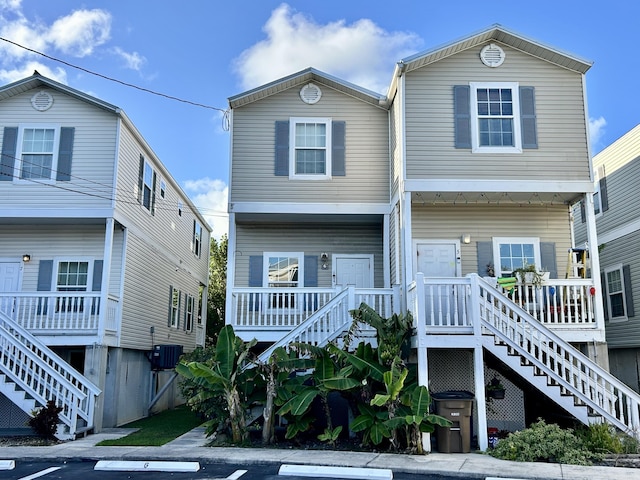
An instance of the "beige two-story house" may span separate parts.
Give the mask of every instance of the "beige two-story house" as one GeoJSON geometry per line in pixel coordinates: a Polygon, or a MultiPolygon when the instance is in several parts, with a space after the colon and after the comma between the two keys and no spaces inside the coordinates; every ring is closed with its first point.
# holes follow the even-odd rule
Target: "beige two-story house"
{"type": "Polygon", "coordinates": [[[171,378],[178,355],[204,344],[205,313],[210,227],[123,111],[118,107],[37,74],[0,88],[0,203],[0,345],[0,428],[24,427],[28,414],[51,399],[62,407],[60,437],[72,438],[81,432],[124,424],[181,401],[171,378]]]}
{"type": "MultiPolygon", "coordinates": [[[[639,425],[638,397],[608,373],[600,278],[573,274],[569,254],[574,248],[569,210],[576,201],[586,200],[586,237],[595,241],[594,191],[587,128],[585,75],[592,63],[496,25],[474,35],[398,61],[386,94],[376,94],[311,68],[230,98],[232,123],[227,320],[241,336],[276,345],[299,340],[324,343],[339,337],[352,322],[347,312],[364,301],[384,315],[411,310],[417,331],[414,340],[420,382],[435,392],[466,390],[475,395],[474,427],[481,450],[487,447],[487,426],[516,430],[548,407],[532,400],[542,398],[585,423],[603,418],[628,431],[639,425]],[[486,409],[485,385],[496,374],[505,380],[512,401],[486,409]],[[515,287],[504,290],[500,281],[528,264],[544,273],[540,282],[517,281],[515,287]]],[[[598,252],[590,252],[590,265],[598,265],[598,252]]]]}

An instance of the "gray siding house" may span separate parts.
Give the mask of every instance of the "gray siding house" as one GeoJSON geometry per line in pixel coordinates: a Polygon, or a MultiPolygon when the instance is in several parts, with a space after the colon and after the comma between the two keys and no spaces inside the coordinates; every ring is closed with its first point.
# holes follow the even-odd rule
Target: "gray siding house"
{"type": "MultiPolygon", "coordinates": [[[[597,229],[597,245],[600,257],[600,273],[602,285],[606,334],[611,372],[636,391],[640,391],[640,319],[634,311],[640,304],[640,202],[637,190],[640,180],[640,125],[635,127],[602,151],[593,157],[594,181],[594,207],[597,229]]],[[[574,210],[575,235],[578,245],[583,245],[586,241],[585,205],[581,202],[574,210]]]]}
{"type": "MultiPolygon", "coordinates": [[[[487,427],[516,430],[541,409],[533,401],[542,398],[585,423],[604,420],[630,432],[640,432],[640,397],[608,372],[600,276],[566,274],[574,264],[566,253],[574,249],[570,211],[575,202],[585,200],[585,236],[595,244],[594,182],[588,142],[585,75],[592,63],[496,25],[478,33],[398,62],[386,95],[375,93],[310,68],[231,98],[230,221],[226,319],[242,337],[260,341],[273,346],[301,340],[324,344],[340,336],[351,323],[348,312],[364,301],[384,316],[411,310],[415,323],[414,345],[420,381],[434,392],[465,389],[474,393],[474,426],[480,450],[487,448],[487,427]],[[546,275],[539,286],[523,280],[507,291],[498,286],[497,278],[512,276],[517,268],[532,264],[546,275]],[[504,378],[510,401],[486,407],[485,386],[495,374],[504,378]]],[[[589,260],[598,272],[598,251],[592,251],[589,260]]]]}
{"type": "Polygon", "coordinates": [[[24,427],[28,412],[52,399],[64,407],[59,435],[70,438],[84,431],[120,425],[182,401],[173,385],[161,396],[161,388],[172,379],[171,370],[160,368],[159,357],[171,364],[170,357],[204,344],[210,227],[120,108],[36,74],[0,88],[0,196],[2,207],[0,214],[0,389],[0,429],[24,427]]]}

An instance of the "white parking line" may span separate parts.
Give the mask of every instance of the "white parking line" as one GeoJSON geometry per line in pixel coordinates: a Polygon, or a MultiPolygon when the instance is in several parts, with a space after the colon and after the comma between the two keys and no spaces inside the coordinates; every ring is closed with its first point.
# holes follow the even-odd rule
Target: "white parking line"
{"type": "Polygon", "coordinates": [[[201,468],[198,462],[157,461],[103,461],[96,462],[93,470],[104,471],[151,471],[174,472],[196,472],[201,468]]]}
{"type": "Polygon", "coordinates": [[[41,477],[58,470],[62,468],[60,467],[51,467],[49,468],[44,470],[25,477],[23,477],[17,480],[33,480],[33,479],[41,477]]]}
{"type": "Polygon", "coordinates": [[[232,474],[225,478],[227,479],[224,480],[236,480],[246,473],[247,473],[247,470],[237,470],[232,474]]]}

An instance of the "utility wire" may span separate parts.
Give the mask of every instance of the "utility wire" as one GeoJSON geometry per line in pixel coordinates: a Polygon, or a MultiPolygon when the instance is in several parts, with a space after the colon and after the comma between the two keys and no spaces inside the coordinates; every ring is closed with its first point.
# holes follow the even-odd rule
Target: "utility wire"
{"type": "Polygon", "coordinates": [[[228,109],[223,109],[200,103],[165,94],[116,79],[76,65],[70,63],[61,59],[51,56],[39,51],[35,50],[3,37],[0,37],[1,40],[18,47],[51,60],[82,71],[95,76],[133,88],[155,95],[180,102],[203,108],[215,110],[222,112],[226,115],[228,114],[228,109]]]}

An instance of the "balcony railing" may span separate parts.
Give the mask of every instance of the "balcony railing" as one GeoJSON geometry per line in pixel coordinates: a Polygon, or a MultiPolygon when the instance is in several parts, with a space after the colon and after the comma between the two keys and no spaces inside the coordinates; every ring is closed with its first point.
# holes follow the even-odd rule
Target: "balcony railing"
{"type": "MultiPolygon", "coordinates": [[[[54,335],[69,334],[70,332],[82,334],[97,334],[99,330],[99,320],[101,311],[100,298],[101,294],[96,292],[12,292],[10,293],[0,293],[0,311],[5,314],[15,322],[32,333],[54,335]]],[[[119,300],[111,295],[108,299],[105,326],[107,330],[116,330],[119,313],[119,300]]]]}
{"type": "MultiPolygon", "coordinates": [[[[230,321],[236,330],[278,330],[289,331],[301,324],[315,312],[322,308],[341,292],[342,288],[308,288],[233,288],[232,293],[232,311],[229,317],[230,321]]],[[[378,289],[355,289],[354,309],[364,301],[384,317],[390,317],[394,311],[394,289],[378,289]]]]}

